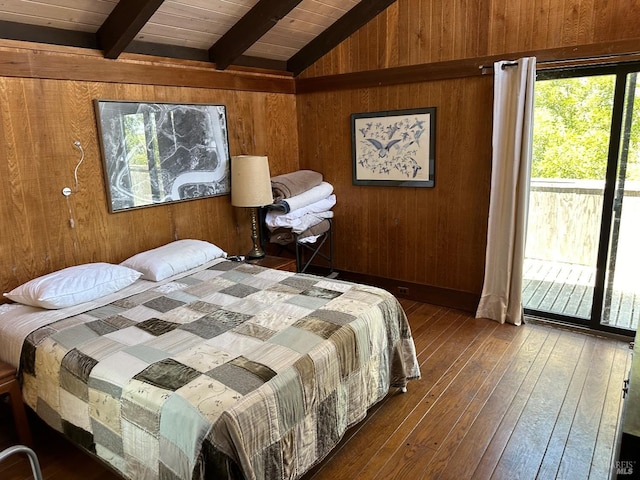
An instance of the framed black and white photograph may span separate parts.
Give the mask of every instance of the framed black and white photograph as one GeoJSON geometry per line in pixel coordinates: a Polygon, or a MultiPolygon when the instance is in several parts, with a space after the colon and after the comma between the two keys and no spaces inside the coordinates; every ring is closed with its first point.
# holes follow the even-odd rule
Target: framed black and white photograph
{"type": "Polygon", "coordinates": [[[102,100],[95,100],[95,104],[109,206],[111,213],[142,207],[228,194],[230,190],[230,158],[225,105],[154,103],[102,100]]]}
{"type": "Polygon", "coordinates": [[[376,112],[356,113],[351,115],[352,140],[353,185],[417,187],[434,187],[434,181],[436,111],[435,107],[376,112]]]}

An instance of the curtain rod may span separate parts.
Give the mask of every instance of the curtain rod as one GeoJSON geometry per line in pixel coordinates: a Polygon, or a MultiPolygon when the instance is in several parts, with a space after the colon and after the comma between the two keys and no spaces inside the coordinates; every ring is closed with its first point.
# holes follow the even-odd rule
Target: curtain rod
{"type": "MultiPolygon", "coordinates": [[[[585,66],[599,65],[623,62],[636,61],[640,60],[640,52],[632,52],[634,53],[615,54],[581,58],[565,59],[549,59],[543,60],[538,58],[536,68],[540,69],[585,66]]],[[[493,65],[480,65],[479,68],[483,74],[488,73],[487,70],[493,69],[493,65]]],[[[502,65],[502,69],[509,67],[518,65],[518,62],[507,62],[502,65]]]]}
{"type": "MultiPolygon", "coordinates": [[[[507,67],[517,66],[519,62],[506,62],[501,65],[501,69],[503,70],[507,67]]],[[[481,65],[480,64],[479,69],[483,71],[489,69],[493,69],[493,65],[488,65],[490,66],[485,65],[481,65]]]]}

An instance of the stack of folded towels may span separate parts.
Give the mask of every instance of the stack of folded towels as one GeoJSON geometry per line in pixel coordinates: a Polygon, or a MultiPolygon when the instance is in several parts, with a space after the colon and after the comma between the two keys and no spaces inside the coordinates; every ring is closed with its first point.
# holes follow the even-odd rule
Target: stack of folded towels
{"type": "Polygon", "coordinates": [[[334,217],[331,208],[336,204],[336,199],[332,185],[324,181],[321,173],[309,170],[300,170],[294,172],[277,176],[271,178],[271,183],[274,199],[274,204],[270,206],[266,214],[265,222],[270,232],[270,242],[284,245],[294,242],[296,238],[300,242],[314,243],[320,236],[330,229],[330,218],[334,217]]]}

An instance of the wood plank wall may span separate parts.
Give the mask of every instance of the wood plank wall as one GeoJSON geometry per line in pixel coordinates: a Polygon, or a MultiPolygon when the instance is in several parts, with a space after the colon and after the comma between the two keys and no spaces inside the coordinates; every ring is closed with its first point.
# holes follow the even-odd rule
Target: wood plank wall
{"type": "Polygon", "coordinates": [[[71,265],[95,261],[118,262],[137,252],[181,238],[197,238],[211,241],[233,254],[249,250],[251,242],[247,209],[232,208],[229,195],[110,214],[108,210],[93,100],[103,99],[226,104],[231,154],[268,154],[273,175],[297,169],[296,111],[292,77],[285,75],[248,75],[242,72],[218,74],[211,66],[204,68],[191,62],[154,64],[136,59],[112,61],[101,59],[98,53],[52,47],[26,48],[18,42],[3,42],[0,47],[0,288],[4,292],[31,278],[71,265]],[[81,155],[72,143],[77,140],[82,143],[87,156],[78,169],[79,191],[66,199],[61,192],[63,187],[74,187],[74,170],[81,155]],[[123,70],[130,80],[125,84],[117,78],[123,70]],[[190,85],[186,87],[171,86],[176,82],[190,85]]]}
{"type": "MultiPolygon", "coordinates": [[[[190,62],[150,61],[125,55],[122,60],[111,61],[100,58],[100,52],[28,45],[7,41],[0,43],[0,286],[3,292],[35,276],[73,264],[94,261],[117,262],[135,252],[179,238],[205,238],[234,253],[247,250],[250,244],[246,212],[231,208],[228,196],[114,214],[108,214],[92,100],[98,98],[227,104],[231,152],[269,154],[273,175],[305,167],[321,171],[336,188],[335,265],[337,269],[479,295],[482,282],[490,178],[492,81],[490,76],[435,80],[377,87],[308,91],[294,96],[293,79],[284,74],[248,75],[243,71],[221,72],[190,62]],[[350,113],[418,107],[437,106],[436,187],[432,189],[353,187],[351,183],[351,147],[349,120],[350,113]],[[80,191],[66,201],[59,191],[71,185],[78,154],[72,143],[79,139],[88,153],[79,171],[80,191]],[[76,228],[68,224],[72,215],[76,228]]],[[[616,53],[606,42],[627,47],[640,39],[640,3],[629,0],[454,0],[400,0],[304,72],[301,79],[380,69],[471,59],[523,51],[565,48],[568,56],[574,46],[605,45],[594,50],[616,53]]]]}
{"type": "Polygon", "coordinates": [[[578,50],[613,54],[617,48],[640,50],[640,3],[627,0],[454,0],[399,0],[384,12],[301,74],[299,83],[305,85],[297,99],[301,167],[322,171],[335,188],[337,199],[335,210],[335,264],[338,269],[398,280],[397,286],[404,282],[437,287],[479,296],[482,286],[490,185],[493,80],[490,75],[430,81],[428,77],[408,84],[386,80],[375,87],[375,77],[363,88],[345,88],[345,78],[354,73],[438,62],[456,62],[469,66],[471,59],[534,50],[551,52],[545,56],[570,55],[574,46],[589,46],[578,50]],[[435,188],[392,188],[352,186],[350,113],[432,106],[437,108],[435,188]]]}

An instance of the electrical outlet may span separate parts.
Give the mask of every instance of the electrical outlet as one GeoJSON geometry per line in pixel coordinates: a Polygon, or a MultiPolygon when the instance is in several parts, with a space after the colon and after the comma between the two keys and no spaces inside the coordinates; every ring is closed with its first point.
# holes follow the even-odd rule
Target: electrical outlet
{"type": "Polygon", "coordinates": [[[401,294],[408,294],[409,292],[409,291],[408,287],[398,286],[398,292],[401,294]]]}

